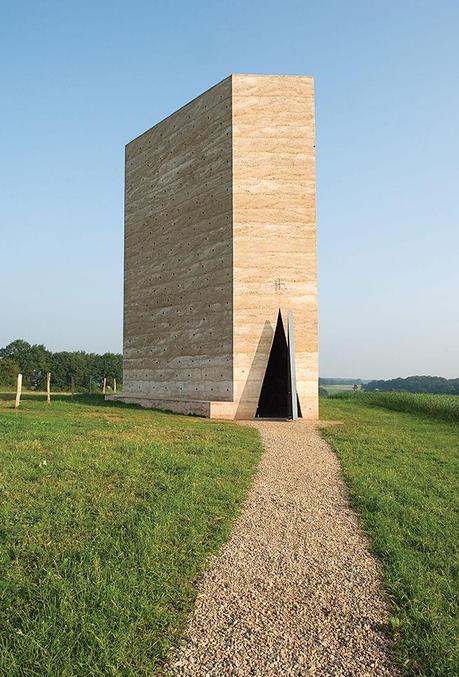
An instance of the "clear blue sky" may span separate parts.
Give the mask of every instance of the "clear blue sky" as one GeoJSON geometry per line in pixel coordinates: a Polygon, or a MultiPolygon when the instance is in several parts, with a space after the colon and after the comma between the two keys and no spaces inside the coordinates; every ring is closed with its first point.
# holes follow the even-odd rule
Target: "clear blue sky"
{"type": "Polygon", "coordinates": [[[321,376],[393,377],[418,373],[459,377],[459,2],[451,0],[294,1],[290,0],[159,2],[3,0],[0,8],[1,162],[0,167],[1,283],[0,346],[17,337],[46,344],[50,349],[122,350],[123,144],[232,72],[313,75],[316,79],[320,340],[321,376]]]}

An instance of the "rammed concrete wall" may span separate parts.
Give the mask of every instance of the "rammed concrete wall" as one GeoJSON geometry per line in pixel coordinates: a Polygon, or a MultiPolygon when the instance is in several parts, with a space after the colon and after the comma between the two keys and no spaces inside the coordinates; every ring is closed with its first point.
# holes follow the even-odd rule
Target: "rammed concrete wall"
{"type": "Polygon", "coordinates": [[[127,145],[126,153],[124,372],[124,396],[148,405],[224,418],[252,418],[255,414],[279,309],[286,315],[292,309],[295,319],[297,385],[303,417],[318,417],[317,312],[315,225],[314,79],[308,77],[232,75],[127,145]]]}
{"type": "Polygon", "coordinates": [[[227,78],[128,144],[126,148],[125,213],[124,360],[124,392],[147,395],[158,399],[233,400],[232,321],[232,191],[231,78],[227,78]]]}
{"type": "Polygon", "coordinates": [[[283,311],[286,322],[288,309],[294,313],[297,386],[303,417],[318,418],[317,292],[316,277],[316,236],[314,82],[311,77],[233,75],[233,224],[234,250],[234,378],[235,400],[239,402],[237,416],[252,418],[255,414],[279,308],[283,311]]]}

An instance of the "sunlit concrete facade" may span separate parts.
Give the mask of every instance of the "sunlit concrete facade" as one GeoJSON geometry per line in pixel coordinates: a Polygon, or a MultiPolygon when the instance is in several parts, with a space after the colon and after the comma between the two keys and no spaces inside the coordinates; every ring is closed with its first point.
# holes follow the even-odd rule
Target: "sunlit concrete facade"
{"type": "Polygon", "coordinates": [[[312,77],[232,75],[126,145],[125,219],[124,358],[124,386],[121,399],[146,406],[227,419],[254,417],[271,347],[278,309],[294,311],[297,387],[303,418],[317,418],[318,410],[314,104],[312,77]]]}

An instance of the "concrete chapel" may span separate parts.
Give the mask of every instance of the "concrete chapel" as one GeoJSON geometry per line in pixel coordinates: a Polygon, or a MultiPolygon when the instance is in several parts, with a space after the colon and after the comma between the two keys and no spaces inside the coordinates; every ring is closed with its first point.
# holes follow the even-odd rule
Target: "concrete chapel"
{"type": "Polygon", "coordinates": [[[303,418],[318,418],[318,386],[314,99],[313,78],[300,76],[231,75],[126,145],[125,180],[124,393],[111,397],[151,407],[224,419],[248,419],[260,416],[290,418],[288,403],[294,399],[303,418]],[[293,318],[288,337],[287,317],[293,318]]]}

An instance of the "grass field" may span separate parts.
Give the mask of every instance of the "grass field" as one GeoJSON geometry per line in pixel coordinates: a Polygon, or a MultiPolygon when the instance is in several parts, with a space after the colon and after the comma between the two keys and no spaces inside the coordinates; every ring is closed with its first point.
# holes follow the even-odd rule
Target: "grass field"
{"type": "Polygon", "coordinates": [[[371,396],[363,395],[321,399],[321,418],[342,420],[345,424],[323,429],[323,435],[335,449],[341,462],[353,503],[371,540],[373,550],[383,562],[386,587],[392,603],[391,629],[396,640],[396,656],[408,674],[440,677],[457,676],[459,671],[458,630],[458,541],[459,419],[455,420],[456,402],[442,396],[404,396],[380,393],[371,396]],[[393,411],[400,408],[412,413],[393,411]]]}
{"type": "MultiPolygon", "coordinates": [[[[12,408],[12,396],[0,395],[0,450],[3,456],[0,483],[0,673],[10,676],[151,675],[159,670],[171,645],[175,643],[195,597],[195,583],[208,557],[226,540],[260,455],[260,442],[254,429],[105,403],[100,396],[57,396],[50,406],[42,396],[26,395],[18,412],[12,408]]],[[[391,629],[395,637],[397,658],[408,674],[441,677],[459,674],[457,603],[458,575],[457,542],[459,421],[455,399],[445,396],[352,393],[321,399],[321,417],[345,422],[322,431],[339,455],[352,498],[375,552],[383,562],[386,587],[392,604],[391,629]]]]}
{"type": "Polygon", "coordinates": [[[0,448],[2,459],[0,486],[0,675],[22,676],[154,675],[176,638],[194,601],[196,580],[209,556],[227,537],[262,450],[255,429],[171,415],[105,402],[98,396],[60,397],[49,405],[38,396],[26,396],[17,412],[5,395],[0,395],[0,448]]]}
{"type": "Polygon", "coordinates": [[[442,420],[459,423],[459,396],[454,395],[432,394],[422,394],[403,392],[371,392],[367,393],[358,391],[354,393],[337,392],[336,395],[343,398],[351,397],[360,399],[361,404],[369,406],[375,406],[398,411],[414,414],[419,414],[442,420]]]}

